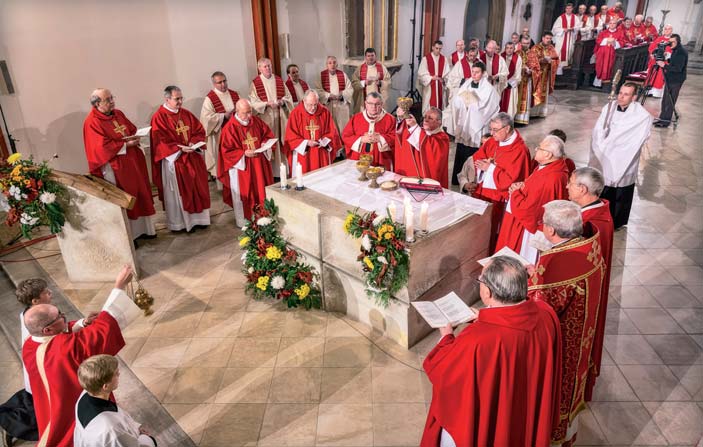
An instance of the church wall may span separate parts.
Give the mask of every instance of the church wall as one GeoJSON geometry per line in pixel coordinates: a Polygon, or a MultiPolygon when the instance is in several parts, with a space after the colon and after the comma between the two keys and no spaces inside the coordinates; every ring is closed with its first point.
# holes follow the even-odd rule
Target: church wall
{"type": "Polygon", "coordinates": [[[12,135],[19,140],[18,151],[46,160],[56,153],[60,157],[51,163],[57,169],[82,173],[87,171],[82,139],[82,122],[90,109],[89,96],[94,87],[109,87],[117,98],[117,106],[138,126],[147,125],[151,115],[162,102],[162,90],[166,84],[178,84],[183,90],[186,107],[198,116],[204,95],[210,88],[209,75],[217,69],[227,72],[231,88],[248,95],[249,82],[256,72],[250,2],[246,0],[202,0],[198,2],[183,0],[137,1],[77,0],[66,2],[43,0],[9,0],[0,2],[0,59],[7,59],[17,93],[10,96],[0,94],[0,98],[12,135]]]}
{"type": "Polygon", "coordinates": [[[683,43],[685,44],[696,39],[698,32],[703,25],[701,22],[701,12],[703,9],[703,3],[694,4],[694,0],[650,0],[648,5],[647,14],[653,16],[655,25],[658,30],[662,20],[662,10],[671,10],[666,17],[665,23],[672,24],[675,33],[680,35],[683,43]]]}

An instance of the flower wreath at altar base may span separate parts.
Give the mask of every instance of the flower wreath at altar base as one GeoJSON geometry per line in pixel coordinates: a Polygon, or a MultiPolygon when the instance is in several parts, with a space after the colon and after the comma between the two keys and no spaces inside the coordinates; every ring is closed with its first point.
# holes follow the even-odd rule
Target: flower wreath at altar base
{"type": "Polygon", "coordinates": [[[370,297],[374,297],[379,305],[387,307],[392,297],[407,285],[409,277],[409,253],[406,242],[405,226],[395,222],[390,215],[381,216],[373,212],[360,215],[357,210],[349,211],[344,222],[344,231],[349,235],[360,240],[360,253],[357,259],[362,265],[365,276],[366,293],[370,297]]]}
{"type": "Polygon", "coordinates": [[[4,224],[11,227],[19,222],[23,238],[30,239],[32,230],[42,226],[48,226],[52,234],[60,233],[65,222],[65,211],[60,201],[66,203],[68,199],[65,187],[51,178],[51,171],[47,162],[35,163],[32,157],[24,160],[19,152],[9,156],[7,160],[0,160],[0,210],[8,213],[4,224]]]}
{"type": "Polygon", "coordinates": [[[289,246],[279,231],[278,209],[272,199],[266,199],[263,205],[255,205],[251,219],[247,221],[239,238],[239,245],[245,252],[241,255],[244,266],[243,272],[247,279],[246,291],[256,299],[270,298],[285,299],[289,308],[301,306],[308,309],[321,307],[321,292],[318,284],[319,274],[309,265],[299,261],[300,256],[298,252],[289,246]]]}

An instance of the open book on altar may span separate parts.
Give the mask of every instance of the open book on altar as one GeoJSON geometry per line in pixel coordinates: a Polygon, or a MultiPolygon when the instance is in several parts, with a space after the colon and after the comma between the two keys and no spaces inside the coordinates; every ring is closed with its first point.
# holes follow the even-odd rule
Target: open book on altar
{"type": "Polygon", "coordinates": [[[526,267],[532,263],[508,247],[506,246],[501,249],[489,257],[484,258],[477,261],[479,264],[485,267],[492,258],[499,256],[504,256],[512,258],[516,260],[526,267]]]}
{"type": "Polygon", "coordinates": [[[449,324],[456,325],[473,320],[478,317],[477,313],[464,303],[455,292],[451,292],[443,297],[434,301],[417,301],[411,303],[419,313],[432,328],[440,328],[449,324]]]}
{"type": "Polygon", "coordinates": [[[182,149],[187,149],[196,150],[206,145],[206,143],[202,141],[189,146],[179,145],[177,146],[182,149]]]}
{"type": "Polygon", "coordinates": [[[270,139],[265,142],[262,146],[254,151],[256,153],[262,153],[272,148],[272,147],[277,141],[277,139],[273,138],[275,139],[270,139]]]}

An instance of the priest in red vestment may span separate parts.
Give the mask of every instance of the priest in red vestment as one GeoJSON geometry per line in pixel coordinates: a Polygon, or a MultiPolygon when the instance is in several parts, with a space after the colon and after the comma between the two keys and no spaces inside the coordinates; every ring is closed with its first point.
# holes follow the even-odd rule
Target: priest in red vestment
{"type": "Polygon", "coordinates": [[[600,32],[597,37],[594,52],[596,60],[595,69],[595,78],[593,84],[596,87],[601,87],[603,82],[609,83],[613,75],[613,68],[615,60],[615,50],[621,47],[625,44],[625,37],[623,31],[618,25],[616,19],[611,19],[608,25],[608,28],[600,32]]]}
{"type": "Polygon", "coordinates": [[[568,171],[564,158],[564,142],[556,136],[547,135],[536,149],[535,156],[538,166],[534,172],[523,182],[514,183],[508,190],[509,196],[496,245],[496,251],[506,246],[534,264],[537,260],[538,250],[530,243],[541,228],[543,205],[553,200],[567,198],[566,186],[568,181],[568,171]]]}
{"type": "Polygon", "coordinates": [[[206,137],[204,129],[196,116],[182,107],[183,97],[181,90],[175,86],[167,86],[164,92],[165,102],[152,117],[151,126],[152,176],[167,215],[167,224],[170,231],[191,230],[197,226],[203,227],[210,225],[210,199],[208,181],[208,174],[203,155],[206,137]]]}
{"type": "Polygon", "coordinates": [[[235,113],[223,130],[218,157],[218,178],[223,184],[223,201],[233,208],[236,225],[241,228],[246,224],[246,219],[250,219],[255,205],[263,204],[266,197],[265,187],[274,183],[271,167],[272,147],[278,142],[272,131],[263,120],[252,115],[252,107],[249,101],[245,99],[237,101],[235,113]],[[268,142],[269,148],[262,150],[268,142]]]}
{"type": "Polygon", "coordinates": [[[306,82],[300,77],[299,68],[296,64],[289,64],[286,69],[288,77],[285,83],[287,90],[291,97],[294,106],[297,106],[299,102],[301,102],[304,95],[310,88],[306,82]]]}
{"type": "Polygon", "coordinates": [[[510,116],[504,113],[500,113],[489,122],[490,131],[493,137],[485,142],[473,156],[474,164],[476,168],[476,184],[468,186],[469,191],[473,190],[473,197],[492,203],[491,228],[491,236],[489,250],[493,251],[499,232],[508,196],[509,189],[512,184],[523,181],[529,176],[531,163],[529,150],[519,132],[513,128],[514,124],[510,116]]]}
{"type": "MultiPolygon", "coordinates": [[[[653,23],[653,16],[647,16],[644,23],[645,29],[645,37],[646,41],[650,42],[654,40],[659,36],[658,31],[656,27],[653,23]]],[[[673,28],[672,31],[673,33],[673,28]]]]}
{"type": "Polygon", "coordinates": [[[646,41],[646,26],[644,23],[644,16],[641,14],[637,14],[634,18],[632,25],[634,37],[634,45],[638,45],[646,41]]]}
{"type": "Polygon", "coordinates": [[[25,311],[24,322],[31,336],[23,345],[22,356],[27,372],[33,395],[39,433],[39,441],[38,446],[67,447],[73,446],[73,438],[75,419],[75,404],[82,390],[77,378],[76,372],[82,361],[94,355],[101,354],[116,355],[125,344],[121,331],[141,312],[124,291],[132,277],[131,267],[125,267],[118,276],[115,286],[101,312],[89,325],[77,332],[69,332],[65,316],[52,304],[38,304],[25,311]]]}
{"type": "Polygon", "coordinates": [[[623,42],[627,47],[627,45],[632,46],[637,44],[636,37],[636,31],[633,27],[631,18],[627,17],[621,25],[621,29],[623,33],[624,38],[623,42]]]}
{"type": "MultiPolygon", "coordinates": [[[[658,98],[662,97],[664,89],[665,80],[664,77],[663,70],[657,69],[655,73],[655,67],[658,67],[652,54],[660,43],[669,43],[674,28],[669,24],[665,25],[661,36],[655,37],[649,46],[648,74],[645,83],[645,87],[649,85],[652,87],[649,92],[649,95],[658,98]]],[[[667,46],[664,52],[670,54],[672,50],[671,46],[667,46]]]]}
{"type": "Polygon", "coordinates": [[[396,121],[394,117],[383,109],[383,98],[378,92],[371,92],[366,97],[363,111],[354,115],[347,124],[342,134],[342,139],[345,149],[347,159],[358,160],[361,154],[370,154],[373,158],[372,165],[377,166],[382,166],[387,170],[392,170],[393,152],[396,140],[396,121]]]}
{"type": "Polygon", "coordinates": [[[625,12],[623,11],[622,2],[617,1],[611,8],[607,10],[608,21],[615,19],[619,25],[625,18],[625,12]]]}
{"type": "Polygon", "coordinates": [[[597,229],[600,236],[601,250],[604,259],[605,267],[598,317],[597,328],[593,339],[592,362],[585,391],[585,399],[590,402],[597,377],[600,373],[603,347],[605,324],[608,301],[613,244],[614,224],[610,213],[608,201],[600,198],[605,182],[603,175],[596,169],[591,167],[584,167],[576,170],[571,174],[568,186],[569,199],[580,206],[584,227],[591,225],[597,229]]]}
{"type": "Polygon", "coordinates": [[[143,236],[156,237],[156,232],[152,217],[155,213],[145,156],[139,145],[139,137],[135,136],[136,126],[119,110],[115,108],[115,101],[109,89],[96,89],[91,96],[92,109],[84,121],[83,132],[85,150],[91,174],[103,178],[136,198],[134,208],[127,210],[133,240],[143,236]]]}
{"type": "Polygon", "coordinates": [[[451,325],[440,328],[442,337],[422,364],[432,385],[432,399],[420,447],[458,446],[462,447],[473,446],[548,447],[559,399],[561,344],[559,320],[550,306],[540,301],[526,300],[528,279],[526,270],[517,260],[503,256],[492,258],[484,268],[479,279],[481,300],[486,306],[478,311],[478,317],[455,337],[451,325]]]}
{"type": "Polygon", "coordinates": [[[553,248],[542,252],[531,277],[528,295],[531,300],[542,301],[550,305],[558,315],[561,329],[562,353],[561,385],[558,422],[552,428],[552,445],[572,446],[576,439],[579,412],[585,408],[584,392],[591,363],[593,343],[598,323],[601,289],[605,267],[601,253],[600,237],[597,231],[589,226],[584,234],[580,207],[571,201],[558,200],[544,205],[544,235],[553,248]]]}
{"type": "Polygon", "coordinates": [[[291,112],[287,125],[284,144],[284,152],[288,159],[289,172],[295,173],[295,167],[300,164],[304,173],[330,165],[335,158],[335,155],[342,145],[331,113],[327,108],[319,104],[319,94],[313,90],[307,91],[300,104],[291,112]]]}
{"type": "Polygon", "coordinates": [[[399,138],[400,144],[395,150],[394,173],[404,176],[434,179],[440,183],[443,188],[448,189],[449,136],[441,129],[442,113],[438,108],[431,107],[424,113],[422,126],[419,126],[412,115],[406,119],[399,138]]]}

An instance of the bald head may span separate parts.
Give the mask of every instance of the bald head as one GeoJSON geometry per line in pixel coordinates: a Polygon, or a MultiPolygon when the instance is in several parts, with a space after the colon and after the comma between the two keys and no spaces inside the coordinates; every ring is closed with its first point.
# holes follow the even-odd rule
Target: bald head
{"type": "Polygon", "coordinates": [[[24,316],[24,322],[27,329],[32,336],[40,336],[55,335],[65,331],[65,320],[60,318],[61,314],[56,306],[49,304],[38,304],[25,311],[24,316]]]}
{"type": "Polygon", "coordinates": [[[99,111],[106,114],[110,114],[114,110],[115,106],[114,98],[110,90],[105,88],[97,88],[91,93],[90,100],[90,104],[99,111]]]}
{"type": "Polygon", "coordinates": [[[318,93],[314,90],[311,89],[306,91],[303,98],[303,102],[305,110],[310,114],[315,114],[318,108],[319,98],[318,93]]]}
{"type": "Polygon", "coordinates": [[[235,105],[235,109],[237,118],[241,121],[248,124],[252,114],[252,110],[251,103],[246,99],[242,98],[237,101],[235,105]]]}

